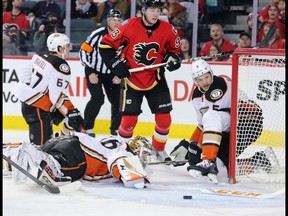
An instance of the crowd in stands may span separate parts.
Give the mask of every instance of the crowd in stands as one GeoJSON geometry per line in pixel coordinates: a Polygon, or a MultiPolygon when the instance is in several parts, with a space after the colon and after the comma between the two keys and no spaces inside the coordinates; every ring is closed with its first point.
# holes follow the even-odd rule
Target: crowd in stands
{"type": "MultiPolygon", "coordinates": [[[[10,55],[27,55],[27,50],[31,49],[37,52],[45,51],[44,42],[49,35],[54,32],[65,32],[66,20],[65,6],[60,8],[59,2],[66,3],[62,0],[34,0],[35,2],[28,10],[24,10],[23,4],[32,0],[3,0],[2,22],[3,30],[3,54],[10,55]]],[[[198,49],[198,56],[204,56],[215,53],[231,52],[238,47],[247,47],[251,46],[251,40],[253,13],[247,14],[247,26],[239,36],[239,41],[233,41],[225,38],[225,27],[227,19],[227,14],[230,10],[231,2],[226,0],[221,1],[205,0],[199,0],[198,21],[200,27],[202,24],[209,25],[209,31],[204,34],[199,27],[198,34],[198,38],[205,38],[204,42],[198,49]]],[[[107,0],[103,1],[95,0],[71,0],[71,19],[94,19],[98,27],[107,26],[107,15],[110,9],[118,9],[121,11],[123,20],[128,19],[131,13],[131,0],[107,0]]],[[[266,46],[268,48],[285,48],[286,16],[286,0],[271,0],[271,2],[257,14],[257,44],[261,43],[268,31],[271,25],[277,25],[277,30],[274,35],[266,46]]],[[[195,2],[192,0],[188,1],[178,0],[163,0],[164,4],[163,12],[162,16],[167,16],[168,21],[176,28],[182,39],[185,52],[182,58],[191,58],[192,25],[188,25],[187,19],[189,14],[193,12],[188,10],[182,2],[195,2]],[[186,50],[188,45],[189,51],[186,50]]],[[[136,0],[136,16],[141,16],[141,0],[136,0]]],[[[83,42],[87,36],[83,35],[83,42]]],[[[71,38],[72,43],[74,38],[71,38]]]]}

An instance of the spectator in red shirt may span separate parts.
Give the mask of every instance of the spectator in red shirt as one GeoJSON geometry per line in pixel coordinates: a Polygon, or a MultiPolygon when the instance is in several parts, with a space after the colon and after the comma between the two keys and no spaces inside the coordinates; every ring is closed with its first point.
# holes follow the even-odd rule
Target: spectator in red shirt
{"type": "MultiPolygon", "coordinates": [[[[259,21],[263,23],[262,26],[264,26],[264,23],[275,24],[279,30],[279,33],[281,38],[285,38],[286,33],[285,35],[286,27],[285,22],[279,21],[281,20],[280,11],[277,5],[273,4],[271,4],[267,6],[267,15],[263,16],[263,12],[262,15],[260,12],[259,21]]],[[[258,33],[260,38],[262,38],[263,32],[263,28],[261,28],[258,33]]]]}
{"type": "Polygon", "coordinates": [[[228,52],[233,51],[237,48],[237,44],[230,40],[225,39],[223,38],[224,34],[223,27],[219,24],[212,24],[210,30],[210,37],[213,39],[210,41],[206,42],[202,48],[201,47],[200,54],[201,56],[205,56],[209,54],[209,50],[212,43],[217,44],[221,47],[222,52],[228,52]]]}
{"type": "Polygon", "coordinates": [[[27,16],[23,13],[21,11],[23,4],[23,0],[13,0],[12,3],[12,7],[13,5],[12,11],[2,13],[3,36],[2,43],[3,41],[3,50],[4,54],[17,55],[25,55],[25,47],[22,46],[26,43],[26,42],[29,31],[28,31],[30,27],[29,21],[27,16]]]}
{"type": "MultiPolygon", "coordinates": [[[[265,47],[265,48],[278,49],[285,49],[286,47],[286,40],[281,38],[279,33],[279,29],[276,30],[276,31],[265,47]]],[[[263,35],[263,37],[264,39],[267,34],[270,28],[271,24],[267,23],[266,23],[263,28],[264,28],[263,35]]]]}

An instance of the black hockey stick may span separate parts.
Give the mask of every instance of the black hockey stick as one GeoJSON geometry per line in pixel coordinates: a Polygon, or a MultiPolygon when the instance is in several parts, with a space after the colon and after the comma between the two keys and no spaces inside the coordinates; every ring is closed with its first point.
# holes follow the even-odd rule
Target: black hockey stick
{"type": "Polygon", "coordinates": [[[277,29],[277,26],[274,24],[273,23],[270,27],[270,28],[267,34],[260,44],[259,43],[258,48],[264,48],[268,43],[271,39],[275,33],[277,29]]]}
{"type": "Polygon", "coordinates": [[[173,164],[172,165],[180,166],[178,165],[183,165],[189,161],[187,160],[174,160],[170,161],[162,161],[150,162],[146,165],[157,165],[162,164],[169,165],[173,164]]]}
{"type": "Polygon", "coordinates": [[[32,180],[40,186],[49,192],[53,194],[58,194],[60,193],[60,189],[58,187],[46,184],[42,182],[31,174],[16,163],[9,158],[3,154],[2,153],[2,158],[4,159],[10,164],[16,168],[21,172],[32,180]]]}

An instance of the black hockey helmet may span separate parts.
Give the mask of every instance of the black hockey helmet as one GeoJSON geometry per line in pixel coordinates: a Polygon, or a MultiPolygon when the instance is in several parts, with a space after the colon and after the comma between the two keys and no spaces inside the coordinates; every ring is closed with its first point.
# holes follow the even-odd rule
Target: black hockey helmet
{"type": "Polygon", "coordinates": [[[162,1],[160,0],[142,0],[142,7],[148,8],[151,7],[158,8],[162,8],[164,5],[162,1]]]}
{"type": "Polygon", "coordinates": [[[120,10],[116,9],[111,9],[108,13],[107,18],[113,17],[114,18],[122,18],[122,14],[120,10]]]}

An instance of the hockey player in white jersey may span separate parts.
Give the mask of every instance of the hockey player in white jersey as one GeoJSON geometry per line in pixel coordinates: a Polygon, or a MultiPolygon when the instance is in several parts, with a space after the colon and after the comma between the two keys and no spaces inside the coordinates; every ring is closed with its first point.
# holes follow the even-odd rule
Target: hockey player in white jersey
{"type": "MultiPolygon", "coordinates": [[[[113,177],[122,183],[127,187],[136,188],[144,188],[146,182],[148,177],[138,156],[133,151],[127,143],[122,142],[111,136],[107,137],[99,137],[95,138],[83,133],[76,132],[72,135],[67,135],[54,138],[47,141],[44,145],[38,146],[28,143],[20,143],[16,149],[12,144],[10,149],[8,143],[3,153],[24,169],[44,183],[56,186],[61,186],[80,179],[91,181],[96,181],[113,177]]],[[[15,182],[24,182],[28,177],[12,166],[12,175],[15,182]]]]}
{"type": "Polygon", "coordinates": [[[70,82],[71,72],[69,65],[65,60],[69,55],[71,48],[70,40],[65,34],[53,33],[47,39],[47,46],[50,53],[38,55],[38,54],[33,55],[31,63],[21,70],[20,80],[16,85],[14,92],[15,96],[22,102],[22,114],[26,122],[29,126],[29,134],[30,142],[39,145],[44,144],[48,139],[52,138],[53,132],[52,127],[52,123],[57,125],[64,120],[63,126],[61,130],[62,134],[67,134],[73,130],[80,131],[80,127],[83,122],[80,112],[74,106],[70,100],[68,95],[68,86],[70,82]]]}
{"type": "MultiPolygon", "coordinates": [[[[199,179],[211,181],[217,183],[217,176],[219,167],[226,169],[229,163],[229,150],[230,128],[231,89],[231,81],[221,77],[215,76],[209,64],[204,59],[200,59],[193,62],[191,74],[193,80],[197,86],[193,93],[192,100],[196,112],[198,124],[189,141],[183,140],[173,149],[170,156],[175,156],[174,160],[182,161],[188,159],[190,165],[187,169],[190,175],[199,179]],[[216,160],[217,156],[219,161],[217,169],[216,160]]],[[[240,100],[243,105],[243,109],[253,109],[256,111],[253,115],[252,124],[253,129],[249,135],[246,129],[246,134],[241,135],[237,138],[246,138],[246,146],[238,152],[236,152],[236,157],[242,153],[246,147],[256,140],[261,135],[263,126],[262,110],[254,101],[250,100],[247,95],[242,92],[240,100]]],[[[251,161],[256,161],[261,158],[265,163],[266,167],[272,167],[268,159],[264,160],[262,159],[266,157],[263,152],[257,152],[253,157],[242,160],[245,164],[251,161]]],[[[246,121],[246,125],[241,125],[241,118],[239,121],[238,130],[242,131],[246,128],[252,126],[246,121]]],[[[175,166],[184,164],[175,163],[175,166]]]]}

